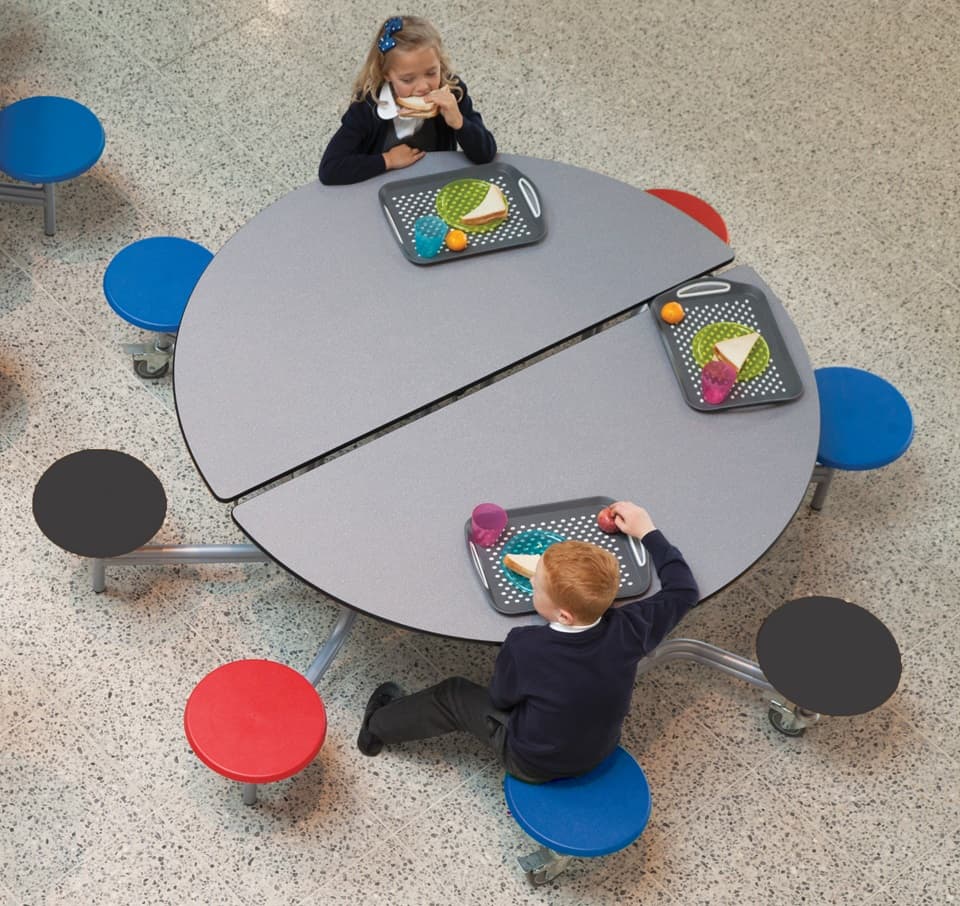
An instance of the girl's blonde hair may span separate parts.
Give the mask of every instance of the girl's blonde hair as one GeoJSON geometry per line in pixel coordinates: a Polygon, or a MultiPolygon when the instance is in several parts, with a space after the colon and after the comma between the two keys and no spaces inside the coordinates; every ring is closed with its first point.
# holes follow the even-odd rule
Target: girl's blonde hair
{"type": "Polygon", "coordinates": [[[439,32],[428,20],[417,16],[402,16],[402,30],[393,33],[395,47],[385,53],[379,50],[378,43],[389,19],[380,24],[364,63],[353,85],[351,101],[358,101],[368,98],[376,101],[380,87],[385,81],[385,73],[389,66],[389,55],[395,51],[406,52],[431,46],[436,52],[441,66],[441,86],[449,88],[459,99],[463,96],[458,81],[453,74],[451,64],[444,50],[439,32]]]}

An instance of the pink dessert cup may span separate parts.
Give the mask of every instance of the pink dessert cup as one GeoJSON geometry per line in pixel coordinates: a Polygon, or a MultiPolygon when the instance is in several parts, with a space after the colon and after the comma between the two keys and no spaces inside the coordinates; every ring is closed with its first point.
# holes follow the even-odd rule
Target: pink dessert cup
{"type": "Polygon", "coordinates": [[[481,503],[474,508],[471,515],[471,539],[477,544],[484,547],[491,547],[496,543],[506,526],[508,519],[508,514],[502,507],[491,503],[481,503]]]}
{"type": "Polygon", "coordinates": [[[704,401],[709,404],[716,405],[723,402],[732,390],[737,378],[737,369],[727,362],[714,360],[707,363],[703,367],[701,375],[701,390],[704,401]]]}

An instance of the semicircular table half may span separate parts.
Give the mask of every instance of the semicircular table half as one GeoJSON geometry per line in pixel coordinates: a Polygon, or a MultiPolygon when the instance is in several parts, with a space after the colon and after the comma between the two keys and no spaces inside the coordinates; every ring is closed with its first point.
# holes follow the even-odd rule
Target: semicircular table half
{"type": "MultiPolygon", "coordinates": [[[[645,301],[731,261],[732,249],[684,214],[643,191],[581,168],[532,158],[501,156],[534,184],[548,232],[540,242],[431,266],[419,267],[404,259],[378,200],[378,189],[397,173],[349,187],[303,186],[257,215],[222,248],[198,282],[180,325],[174,371],[177,411],[187,445],[206,483],[219,499],[237,500],[233,518],[251,540],[290,572],[348,607],[416,630],[485,642],[501,642],[512,627],[540,621],[537,615],[507,616],[492,608],[464,542],[464,524],[476,502],[495,501],[508,509],[598,495],[639,501],[691,563],[704,599],[743,573],[775,541],[802,502],[816,458],[819,411],[814,378],[802,341],[781,303],[755,272],[741,266],[722,275],[764,291],[805,392],[792,402],[704,413],[686,405],[645,301]]],[[[465,167],[462,155],[429,154],[412,174],[444,173],[465,167]]]]}

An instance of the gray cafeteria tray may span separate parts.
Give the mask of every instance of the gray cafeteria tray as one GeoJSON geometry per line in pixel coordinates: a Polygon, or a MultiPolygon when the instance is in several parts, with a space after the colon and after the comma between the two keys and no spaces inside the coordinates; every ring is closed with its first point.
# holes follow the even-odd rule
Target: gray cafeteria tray
{"type": "MultiPolygon", "coordinates": [[[[617,598],[638,598],[648,589],[652,576],[649,558],[641,542],[623,533],[607,534],[598,528],[596,518],[599,511],[615,501],[609,497],[596,496],[508,510],[508,523],[496,544],[486,549],[470,541],[470,518],[466,521],[464,530],[468,549],[479,577],[496,611],[509,615],[525,614],[534,612],[528,580],[518,581],[516,576],[501,565],[505,547],[509,553],[516,541],[534,532],[556,536],[556,540],[579,540],[593,543],[612,552],[619,559],[621,580],[617,598]]],[[[519,549],[513,552],[540,552],[535,549],[519,549]]]]}
{"type": "Polygon", "coordinates": [[[716,277],[698,279],[660,294],[651,302],[650,309],[687,404],[697,410],[709,412],[740,407],[790,401],[803,395],[803,386],[764,293],[756,287],[716,277]],[[770,353],[769,363],[764,371],[752,379],[736,383],[729,396],[720,404],[705,403],[701,391],[700,367],[695,361],[692,350],[692,340],[700,329],[714,322],[736,322],[757,331],[767,343],[770,353]],[[660,316],[660,310],[668,301],[679,301],[686,314],[678,325],[667,324],[660,316]]]}
{"type": "Polygon", "coordinates": [[[415,264],[430,265],[538,242],[547,234],[539,193],[531,180],[513,166],[498,161],[488,164],[387,183],[379,189],[379,198],[389,225],[405,256],[415,264]],[[507,198],[508,215],[501,225],[488,231],[468,232],[468,245],[463,251],[451,252],[445,245],[434,258],[423,258],[417,253],[414,242],[414,223],[421,215],[437,215],[436,198],[443,186],[460,179],[478,179],[496,184],[507,198]]]}

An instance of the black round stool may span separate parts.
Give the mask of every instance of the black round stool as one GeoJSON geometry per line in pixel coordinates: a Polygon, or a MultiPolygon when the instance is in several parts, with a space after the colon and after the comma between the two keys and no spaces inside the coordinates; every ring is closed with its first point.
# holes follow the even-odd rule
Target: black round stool
{"type": "Polygon", "coordinates": [[[52,464],[38,481],[33,494],[33,512],[39,528],[48,539],[69,552],[88,558],[109,558],[128,553],[142,546],[154,536],[164,521],[167,503],[163,487],[154,473],[139,460],[127,454],[110,450],[82,450],[64,457],[52,464]]]}
{"type": "Polygon", "coordinates": [[[776,728],[787,735],[799,736],[805,727],[802,717],[815,715],[846,716],[865,713],[883,704],[897,688],[902,670],[900,650],[892,634],[879,619],[863,608],[834,597],[813,596],[789,601],[770,614],[760,628],[756,639],[757,659],[769,683],[783,696],[804,712],[799,721],[790,720],[789,712],[771,706],[770,719],[776,728]]]}

